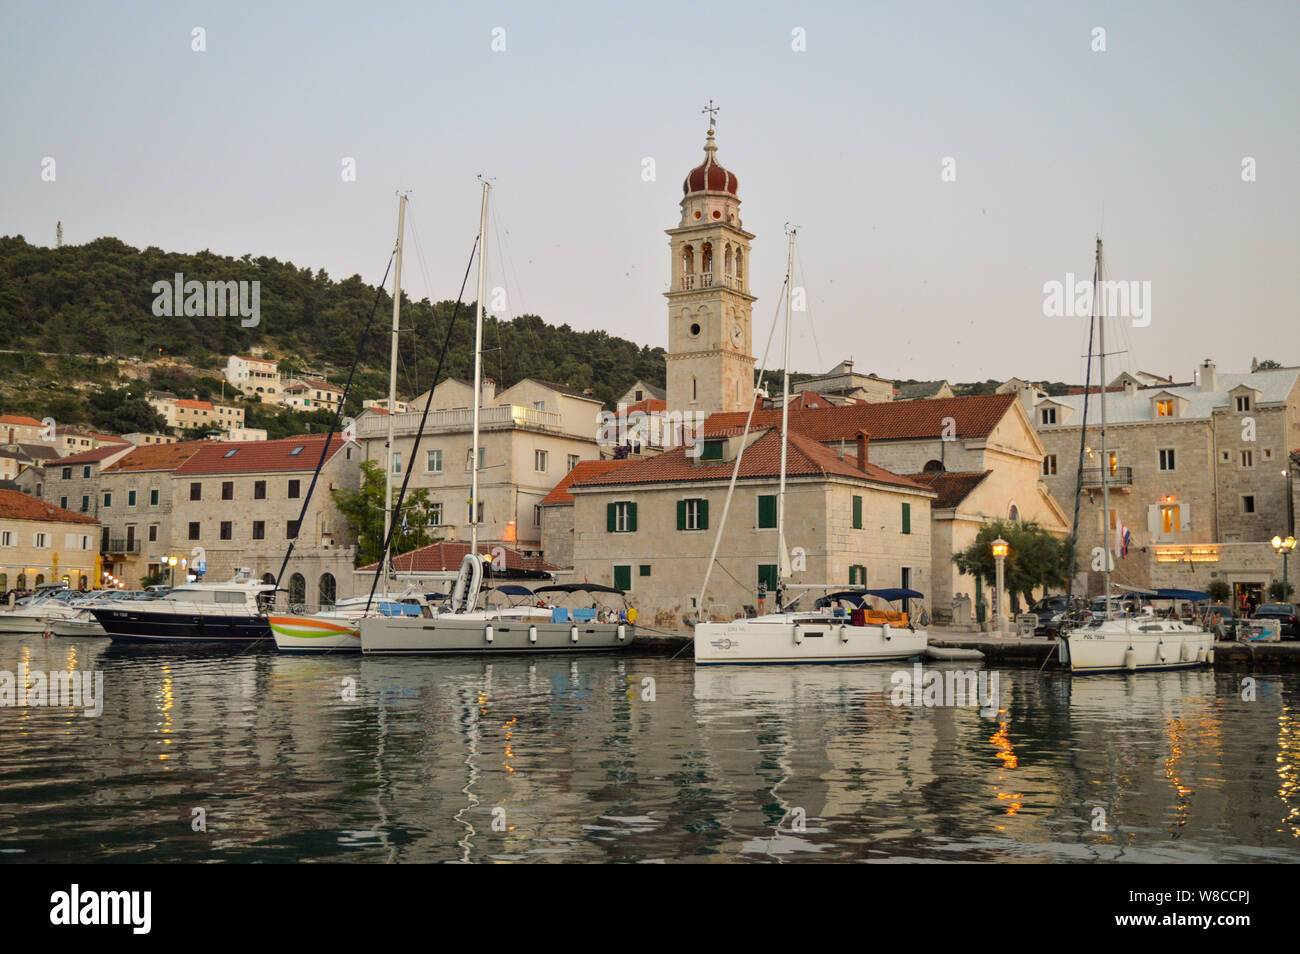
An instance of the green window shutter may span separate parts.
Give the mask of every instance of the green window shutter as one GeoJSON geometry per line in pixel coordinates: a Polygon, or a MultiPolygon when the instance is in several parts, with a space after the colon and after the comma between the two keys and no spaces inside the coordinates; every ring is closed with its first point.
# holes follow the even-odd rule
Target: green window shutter
{"type": "Polygon", "coordinates": [[[699,529],[704,530],[708,530],[708,503],[707,499],[699,499],[699,529]]]}
{"type": "Polygon", "coordinates": [[[769,592],[775,590],[778,578],[777,573],[778,567],[774,564],[760,564],[758,567],[758,584],[765,585],[769,592]]]}
{"type": "Polygon", "coordinates": [[[628,504],[628,532],[634,532],[637,530],[637,505],[634,501],[628,504]]]}
{"type": "Polygon", "coordinates": [[[616,503],[607,503],[607,532],[614,532],[616,528],[616,503]]]}
{"type": "Polygon", "coordinates": [[[676,507],[677,515],[677,528],[680,532],[686,529],[686,500],[679,500],[676,507]]]}
{"type": "Polygon", "coordinates": [[[776,513],[776,497],[772,495],[761,495],[758,499],[758,528],[763,529],[775,528],[777,520],[776,513]]]}
{"type": "Polygon", "coordinates": [[[862,508],[863,498],[855,494],[852,498],[852,528],[857,529],[862,529],[863,523],[862,508]]]}
{"type": "Polygon", "coordinates": [[[651,565],[639,565],[639,575],[643,577],[651,577],[651,565]]]}
{"type": "Polygon", "coordinates": [[[614,588],[627,591],[631,588],[631,565],[614,565],[614,588]]]}
{"type": "Polygon", "coordinates": [[[910,503],[902,503],[902,534],[910,534],[911,522],[910,503]]]}

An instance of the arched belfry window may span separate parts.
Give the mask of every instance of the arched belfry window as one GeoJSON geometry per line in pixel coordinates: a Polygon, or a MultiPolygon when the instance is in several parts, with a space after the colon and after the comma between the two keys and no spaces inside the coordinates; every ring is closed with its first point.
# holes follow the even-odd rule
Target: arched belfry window
{"type": "Polygon", "coordinates": [[[724,269],[726,277],[733,277],[734,271],[733,251],[729,243],[725,248],[724,255],[724,269]]]}
{"type": "Polygon", "coordinates": [[[945,472],[945,467],[943,463],[936,459],[931,459],[924,464],[923,473],[941,473],[945,472]]]}
{"type": "Polygon", "coordinates": [[[682,271],[684,276],[691,275],[694,273],[694,251],[693,246],[688,245],[683,248],[682,255],[682,271]]]}
{"type": "Polygon", "coordinates": [[[744,259],[743,250],[738,248],[735,257],[735,276],[737,283],[743,286],[744,282],[744,259]]]}

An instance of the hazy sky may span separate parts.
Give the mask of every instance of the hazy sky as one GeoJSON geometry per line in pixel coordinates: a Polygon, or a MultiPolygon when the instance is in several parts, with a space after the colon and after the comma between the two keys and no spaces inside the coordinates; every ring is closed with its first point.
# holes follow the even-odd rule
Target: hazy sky
{"type": "Polygon", "coordinates": [[[69,244],[112,234],[137,247],[262,254],[377,282],[394,240],[397,188],[409,189],[424,268],[409,254],[405,289],[415,297],[454,298],[477,225],[478,173],[495,178],[490,284],[508,288],[511,314],[526,313],[655,345],[667,344],[668,237],[677,220],[683,175],[702,158],[707,100],[719,103],[718,159],[739,176],[743,218],[754,239],[755,342],[765,341],[784,268],[783,222],[797,222],[809,314],[801,316],[792,367],[822,371],[846,356],[884,376],[962,380],[1019,377],[1082,380],[1083,320],[1043,317],[1044,283],[1090,273],[1094,234],[1103,227],[1112,278],[1152,282],[1150,325],[1116,324],[1114,368],[1149,369],[1187,380],[1199,359],[1214,356],[1222,370],[1245,370],[1252,356],[1300,364],[1295,298],[1300,140],[1300,3],[482,3],[76,3],[0,1],[0,232],[51,245],[60,218],[69,244]],[[356,158],[356,182],[341,181],[343,157],[356,158]],[[57,181],[41,181],[43,157],[56,159],[57,181]],[[1243,158],[1254,157],[1257,181],[1242,181],[1243,158]],[[941,179],[944,157],[955,159],[956,182],[941,179]],[[194,27],[205,30],[206,52],[192,50],[194,27]],[[656,181],[642,181],[644,158],[654,158],[656,181]],[[1104,28],[1106,52],[1093,51],[1095,27],[1104,28]]]}

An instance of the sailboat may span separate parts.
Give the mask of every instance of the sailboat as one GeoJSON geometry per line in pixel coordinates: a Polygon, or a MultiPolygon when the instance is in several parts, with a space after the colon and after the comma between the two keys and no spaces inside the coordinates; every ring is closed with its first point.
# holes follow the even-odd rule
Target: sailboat
{"type": "MultiPolygon", "coordinates": [[[[333,608],[310,614],[270,612],[267,620],[280,652],[361,652],[360,619],[373,612],[382,615],[418,615],[424,598],[412,589],[396,595],[389,592],[388,560],[385,552],[383,562],[384,591],[376,596],[354,597],[339,601],[333,608]]],[[[396,249],[394,256],[395,271],[390,359],[387,458],[385,469],[385,540],[389,539],[389,529],[392,518],[392,482],[397,363],[400,318],[402,259],[405,215],[407,196],[400,193],[396,249]]]]}
{"type": "MultiPolygon", "coordinates": [[[[630,646],[635,638],[635,611],[588,608],[576,609],[544,603],[494,606],[488,603],[492,558],[478,552],[480,407],[482,390],[482,363],[483,301],[486,270],[486,231],[490,183],[483,179],[479,237],[475,341],[474,396],[469,513],[471,529],[471,549],[463,558],[450,599],[440,606],[425,605],[418,616],[371,615],[359,620],[360,650],[366,654],[582,652],[616,650],[630,646]]],[[[534,593],[548,590],[622,594],[616,589],[595,584],[567,584],[562,586],[538,588],[534,593]]]]}
{"type": "Polygon", "coordinates": [[[1102,238],[1098,236],[1096,242],[1093,297],[1093,318],[1098,329],[1101,470],[1104,592],[1106,598],[1103,616],[1065,634],[1060,644],[1063,662],[1075,673],[1125,672],[1192,668],[1213,663],[1214,635],[1197,625],[1155,616],[1152,612],[1114,614],[1112,610],[1109,488],[1110,478],[1106,441],[1107,413],[1105,315],[1101,313],[1101,283],[1104,265],[1102,238]]]}
{"type": "MultiPolygon", "coordinates": [[[[790,584],[783,582],[793,574],[785,534],[785,509],[790,383],[791,294],[796,230],[789,228],[788,270],[785,281],[784,374],[779,487],[777,497],[777,612],[723,623],[697,622],[694,627],[694,654],[696,665],[796,663],[842,663],[905,659],[925,652],[929,640],[926,631],[916,629],[906,613],[880,613],[867,609],[865,597],[881,592],[846,588],[836,584],[790,584]],[[784,607],[785,592],[795,590],[828,592],[812,607],[802,610],[784,607]],[[847,602],[852,610],[839,605],[847,602]]],[[[703,609],[709,575],[715,562],[743,452],[743,441],[697,605],[703,609]]],[[[921,597],[919,591],[897,591],[908,597],[921,597]]]]}

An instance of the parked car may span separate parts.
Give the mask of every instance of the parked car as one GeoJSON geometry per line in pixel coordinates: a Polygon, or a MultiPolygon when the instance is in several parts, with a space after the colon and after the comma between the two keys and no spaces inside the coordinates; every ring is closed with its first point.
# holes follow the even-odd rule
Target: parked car
{"type": "Polygon", "coordinates": [[[1218,639],[1235,639],[1236,627],[1238,620],[1236,612],[1232,606],[1222,603],[1208,605],[1201,623],[1207,630],[1211,630],[1218,639]]]}
{"type": "Polygon", "coordinates": [[[1038,616],[1038,623],[1035,628],[1035,636],[1056,637],[1060,635],[1063,623],[1069,618],[1076,624],[1088,616],[1088,603],[1085,597],[1075,596],[1068,603],[1065,595],[1052,595],[1039,600],[1030,608],[1030,612],[1038,616]]]}
{"type": "Polygon", "coordinates": [[[1278,619],[1282,625],[1280,635],[1284,638],[1288,637],[1295,638],[1300,635],[1300,624],[1297,620],[1296,608],[1293,604],[1279,603],[1266,603],[1259,606],[1254,615],[1254,619],[1278,619]]]}

